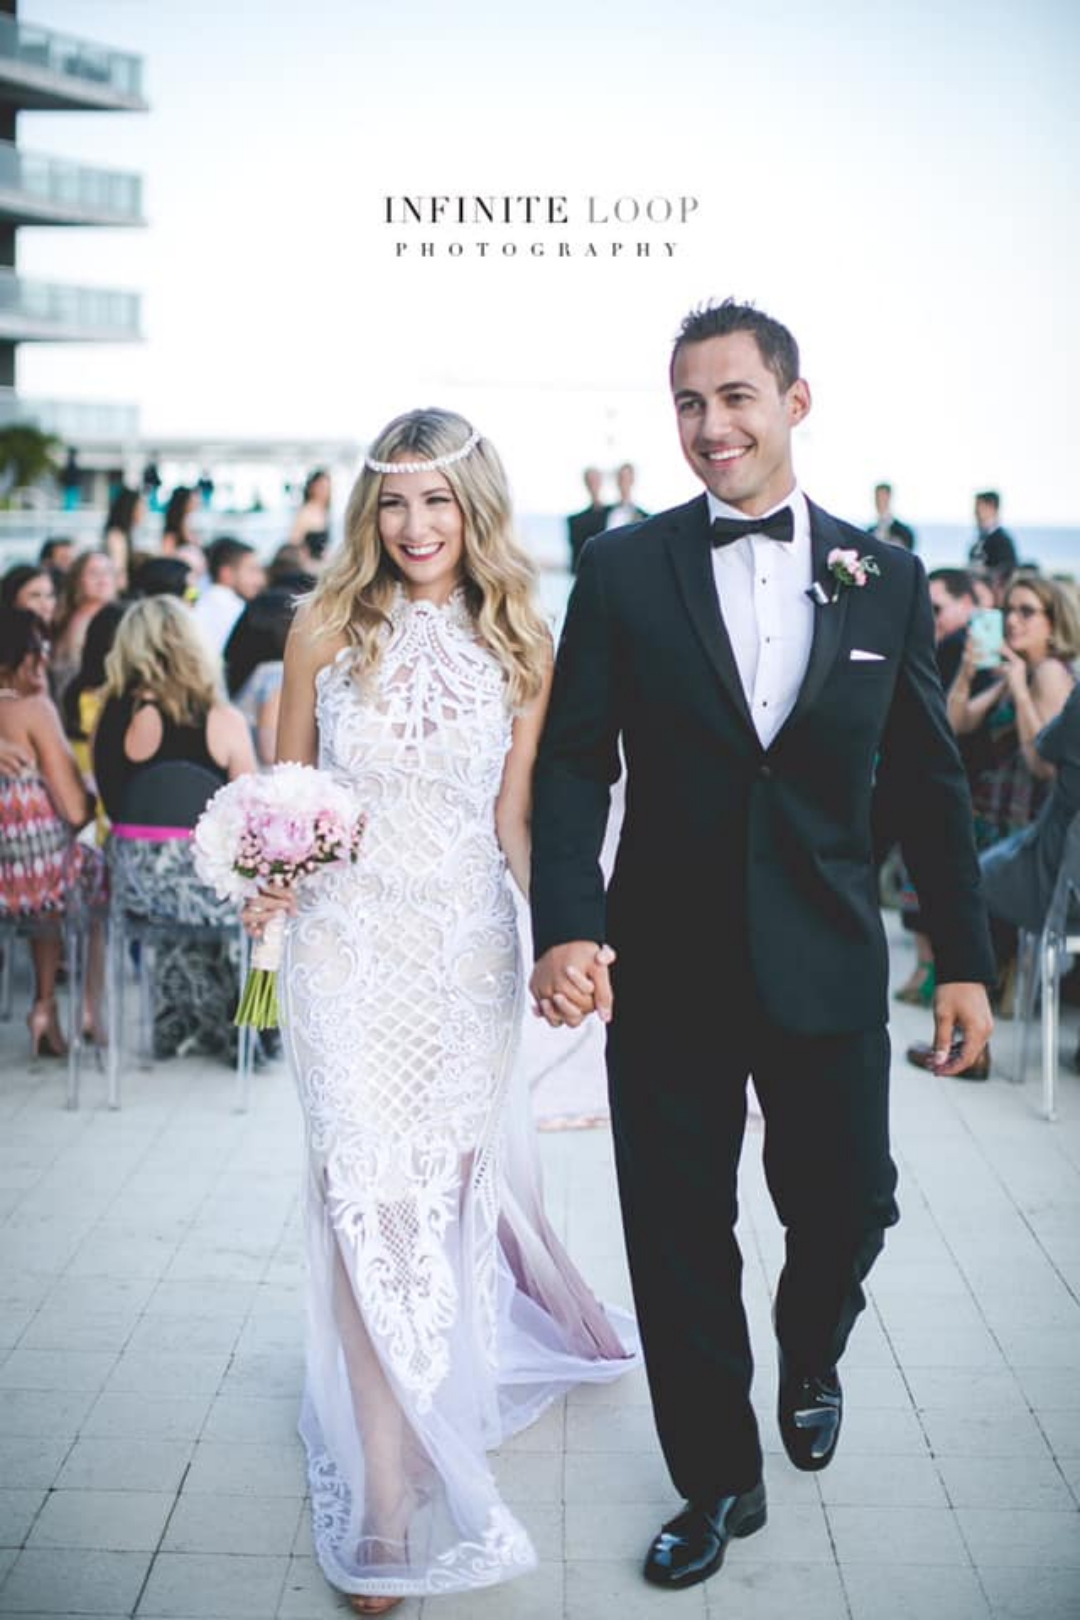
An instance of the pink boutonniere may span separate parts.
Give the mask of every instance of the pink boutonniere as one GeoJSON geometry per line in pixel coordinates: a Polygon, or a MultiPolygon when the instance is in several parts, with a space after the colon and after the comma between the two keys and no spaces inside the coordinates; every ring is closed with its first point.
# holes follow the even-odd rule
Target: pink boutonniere
{"type": "Polygon", "coordinates": [[[871,576],[879,576],[881,571],[876,560],[870,556],[860,556],[855,549],[834,548],[827,555],[827,565],[835,581],[835,588],[831,601],[836,601],[842,588],[849,587],[864,588],[871,576]]]}

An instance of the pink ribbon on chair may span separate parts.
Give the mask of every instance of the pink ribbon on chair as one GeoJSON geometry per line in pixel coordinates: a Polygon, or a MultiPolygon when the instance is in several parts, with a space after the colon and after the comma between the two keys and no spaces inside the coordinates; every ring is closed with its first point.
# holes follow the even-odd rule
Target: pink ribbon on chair
{"type": "Polygon", "coordinates": [[[194,829],[163,826],[121,823],[113,823],[111,829],[112,835],[117,838],[143,841],[151,843],[192,839],[194,829]]]}

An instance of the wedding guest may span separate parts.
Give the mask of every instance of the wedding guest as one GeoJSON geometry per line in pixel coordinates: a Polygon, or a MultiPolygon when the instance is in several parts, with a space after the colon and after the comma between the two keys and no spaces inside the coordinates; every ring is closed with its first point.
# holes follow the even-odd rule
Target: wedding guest
{"type": "Polygon", "coordinates": [[[162,595],[166,595],[190,602],[197,596],[191,566],[182,556],[168,556],[148,557],[138,564],[132,583],[130,594],[133,599],[162,595]]]}
{"type": "Polygon", "coordinates": [[[894,516],[892,510],[892,500],[893,490],[891,484],[884,482],[875,485],[874,496],[876,521],[867,527],[866,532],[883,541],[901,545],[911,551],[915,551],[916,539],[914,530],[894,516]]]}
{"type": "MultiPolygon", "coordinates": [[[[1080,813],[1080,687],[1073,686],[1060,713],[1039,732],[1033,745],[1040,761],[1054,772],[1050,790],[1035,821],[987,849],[980,858],[984,891],[992,920],[1032,932],[1041,932],[1055,888],[1070,828],[1080,813]]],[[[1010,950],[1016,936],[1005,935],[1004,950],[1010,950]]],[[[1002,934],[998,929],[996,943],[1001,947],[1002,934]]]]}
{"type": "MultiPolygon", "coordinates": [[[[1075,683],[1072,664],[1080,653],[1080,622],[1069,598],[1055,582],[1037,574],[1014,574],[1004,598],[1005,636],[999,668],[991,673],[990,683],[977,690],[977,650],[969,632],[963,660],[947,697],[948,720],[961,741],[977,733],[986,749],[986,763],[972,775],[976,846],[982,851],[1028,826],[1037,817],[1055,770],[1036,750],[1036,737],[1062,711],[1075,683]]],[[[956,1074],[956,1078],[981,1081],[990,1075],[990,1053],[986,1052],[956,1074]]],[[[933,1067],[932,1051],[925,1042],[908,1048],[908,1059],[918,1067],[933,1067]]]]}
{"type": "Polygon", "coordinates": [[[88,551],[79,555],[67,576],[54,630],[50,674],[51,686],[57,701],[61,703],[66,687],[77,671],[81,662],[84,641],[89,623],[105,604],[115,600],[118,594],[116,566],[105,551],[88,551]]]}
{"type": "Polygon", "coordinates": [[[633,465],[629,463],[624,463],[616,470],[616,481],[619,498],[617,503],[609,509],[604,527],[609,530],[644,520],[649,514],[634,501],[633,492],[636,474],[633,465]]]}
{"type": "Polygon", "coordinates": [[[206,559],[193,518],[201,505],[196,491],[186,486],[176,486],[165,510],[160,548],[160,555],[179,558],[189,565],[196,588],[201,588],[206,571],[206,559]]]}
{"type": "Polygon", "coordinates": [[[928,574],[928,586],[934,620],[936,658],[943,685],[947,691],[960,667],[966,641],[967,626],[976,607],[975,584],[970,571],[958,568],[938,568],[928,574]]]}
{"type": "MultiPolygon", "coordinates": [[[[87,630],[79,669],[65,691],[61,710],[65,732],[71,744],[79,769],[88,780],[93,778],[91,742],[104,698],[106,678],[105,664],[127,605],[115,600],[104,605],[91,621],[87,630]]],[[[107,823],[103,807],[99,805],[98,816],[99,833],[103,836],[107,823]]]]}
{"type": "Polygon", "coordinates": [[[332,490],[330,475],[325,468],[316,468],[309,474],[304,486],[302,500],[290,533],[290,542],[299,548],[302,567],[309,573],[318,574],[329,543],[332,490]]]}
{"type": "MultiPolygon", "coordinates": [[[[0,743],[5,751],[0,759],[0,911],[15,916],[44,912],[62,915],[70,889],[77,886],[90,904],[104,901],[103,865],[97,852],[77,840],[75,834],[91,817],[94,801],[85,784],[48,691],[48,645],[42,623],[31,613],[0,605],[0,743]],[[21,771],[10,770],[12,750],[27,762],[21,771]]],[[[32,1055],[62,1057],[67,1049],[58,1018],[56,984],[63,943],[58,933],[37,935],[30,941],[34,972],[34,999],[28,1018],[32,1055]]],[[[91,940],[83,1014],[84,1028],[93,1040],[101,1040],[102,947],[99,930],[91,940]]]]}
{"type": "Polygon", "coordinates": [[[229,696],[247,720],[260,767],[274,763],[286,643],[295,608],[295,595],[290,590],[278,588],[262,592],[249,602],[238,619],[225,647],[226,686],[229,696]]]}
{"type": "Polygon", "coordinates": [[[194,605],[193,618],[215,655],[222,655],[231,632],[246,604],[256,596],[264,584],[264,571],[253,546],[232,537],[219,537],[206,549],[207,568],[210,581],[194,605]]]}
{"type": "Polygon", "coordinates": [[[1000,494],[993,490],[986,490],[976,494],[974,501],[974,513],[977,532],[969,552],[969,561],[996,576],[1011,574],[1017,568],[1018,556],[1015,541],[999,524],[1000,494]]]}
{"type": "Polygon", "coordinates": [[[576,574],[581,553],[588,540],[604,530],[611,507],[603,502],[601,493],[603,478],[600,469],[591,466],[584,469],[583,478],[589,497],[589,504],[582,510],[569,516],[567,520],[570,555],[570,570],[576,574]]]}
{"type": "Polygon", "coordinates": [[[145,520],[147,508],[143,495],[137,490],[124,486],[119,490],[110,507],[104,526],[102,547],[113,563],[118,591],[126,590],[133,572],[136,546],[136,532],[145,520]]]}
{"type": "Polygon", "coordinates": [[[270,562],[267,574],[267,583],[272,588],[280,587],[288,589],[296,595],[302,595],[313,589],[317,582],[317,576],[305,569],[303,555],[299,547],[286,542],[278,548],[270,562]]]}
{"type": "MultiPolygon", "coordinates": [[[[227,912],[193,874],[189,838],[175,837],[149,842],[127,834],[122,812],[126,788],[142,773],[165,761],[186,761],[200,766],[220,783],[256,769],[247,723],[237,710],[224,701],[218,668],[186,607],[171,596],[156,596],[134,603],[125,614],[106,662],[106,691],[93,743],[94,776],[113,829],[106,853],[120,874],[120,889],[140,912],[158,921],[218,922],[227,912]]],[[[183,1048],[229,1056],[236,1045],[231,1020],[237,992],[236,967],[225,944],[178,940],[155,952],[154,1050],[161,1057],[183,1048]]]]}
{"type": "Polygon", "coordinates": [[[46,567],[22,564],[9,569],[0,582],[0,601],[3,605],[32,613],[47,626],[51,626],[56,616],[57,600],[55,585],[51,572],[46,567]]]}

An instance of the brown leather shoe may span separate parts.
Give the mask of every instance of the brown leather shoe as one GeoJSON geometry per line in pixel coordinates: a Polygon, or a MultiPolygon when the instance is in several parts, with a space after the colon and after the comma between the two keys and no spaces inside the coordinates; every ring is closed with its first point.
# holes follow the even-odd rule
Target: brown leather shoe
{"type": "MultiPolygon", "coordinates": [[[[984,1081],[988,1079],[990,1070],[990,1050],[988,1045],[970,1066],[947,1078],[976,1081],[984,1081]]],[[[909,1047],[906,1054],[909,1062],[918,1067],[930,1072],[934,1072],[934,1049],[931,1043],[919,1042],[909,1047]]]]}

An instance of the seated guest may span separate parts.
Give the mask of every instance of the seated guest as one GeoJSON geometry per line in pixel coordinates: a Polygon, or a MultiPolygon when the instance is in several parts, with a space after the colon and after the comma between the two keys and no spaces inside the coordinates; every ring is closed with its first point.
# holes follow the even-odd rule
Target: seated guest
{"type": "Polygon", "coordinates": [[[1080,813],[1080,687],[1073,687],[1060,713],[1035,738],[1035,753],[1054,774],[1051,788],[1036,821],[986,850],[980,858],[984,893],[992,919],[1032,932],[1041,932],[1054,891],[1071,823],[1080,813]]]}
{"type": "MultiPolygon", "coordinates": [[[[49,694],[47,674],[48,645],[42,624],[32,614],[0,605],[0,845],[0,912],[13,916],[64,911],[68,892],[79,886],[87,903],[103,902],[103,864],[97,852],[76,840],[75,834],[91,817],[93,804],[49,694]],[[10,770],[13,754],[26,762],[23,769],[10,770]]],[[[32,1055],[62,1056],[67,1052],[57,1013],[56,984],[62,946],[59,934],[31,939],[35,983],[33,1004],[28,1018],[32,1055]]],[[[83,1013],[84,1028],[93,1039],[101,1040],[102,947],[99,930],[91,945],[83,1013]]]]}
{"type": "Polygon", "coordinates": [[[1004,638],[1000,663],[984,690],[976,691],[975,649],[969,636],[961,666],[948,694],[948,717],[959,738],[980,731],[990,747],[990,761],[972,781],[977,841],[982,849],[1028,825],[1037,813],[1054,770],[1037,755],[1034,738],[1061,711],[1074,685],[1073,662],[1080,653],[1080,627],[1072,600],[1056,582],[1033,572],[1014,574],[1004,596],[1004,638]]]}
{"type": "Polygon", "coordinates": [[[114,600],[118,595],[116,567],[105,551],[89,551],[78,556],[65,580],[64,590],[53,631],[50,683],[57,702],[61,702],[66,688],[80,666],[84,641],[89,623],[102,606],[114,600]]]}
{"type": "Polygon", "coordinates": [[[252,546],[232,537],[220,537],[211,544],[206,554],[210,582],[203,591],[193,609],[194,618],[208,645],[217,656],[221,656],[234,626],[245,606],[262,588],[264,576],[262,566],[252,546]]]}
{"type": "MultiPolygon", "coordinates": [[[[194,876],[190,840],[183,837],[146,841],[128,835],[123,819],[124,792],[140,773],[168,760],[196,763],[222,783],[255,769],[254,754],[245,718],[223,699],[217,669],[186,607],[170,596],[140,600],[125,613],[106,663],[106,696],[94,738],[93,757],[98,788],[114,828],[109,841],[109,858],[117,870],[117,889],[130,909],[157,921],[218,922],[230,913],[194,876]]],[[[235,1040],[231,1019],[236,997],[236,968],[224,946],[180,940],[156,951],[154,1051],[160,1056],[180,1049],[227,1053],[235,1040]]]]}
{"type": "Polygon", "coordinates": [[[163,595],[172,596],[182,600],[193,600],[195,595],[194,577],[189,563],[179,556],[145,558],[138,564],[133,579],[130,595],[134,599],[163,595]]]}
{"type": "Polygon", "coordinates": [[[40,566],[49,570],[56,583],[68,572],[74,560],[76,549],[74,540],[67,536],[57,535],[47,538],[41,545],[38,562],[40,566]]]}
{"type": "Polygon", "coordinates": [[[286,543],[278,548],[271,560],[267,573],[267,585],[272,588],[279,587],[288,589],[295,595],[304,594],[313,589],[317,581],[315,574],[305,569],[303,555],[299,547],[286,543]]]}
{"type": "Polygon", "coordinates": [[[928,587],[934,619],[936,657],[943,687],[947,691],[955,678],[962,660],[966,639],[967,626],[976,608],[975,583],[969,571],[958,568],[937,568],[928,574],[928,587]]]}
{"type": "MultiPolygon", "coordinates": [[[[80,669],[65,691],[62,709],[64,728],[84,778],[93,781],[91,741],[104,699],[106,678],[105,664],[126,608],[126,604],[114,602],[104,605],[88,626],[80,669]]],[[[108,824],[103,805],[98,800],[97,816],[99,842],[103,842],[108,824]]]]}
{"type": "MultiPolygon", "coordinates": [[[[986,747],[986,763],[971,775],[976,841],[983,851],[1029,826],[1038,814],[1056,771],[1035,747],[1039,732],[1060,714],[1074,688],[1073,662],[1080,653],[1080,623],[1071,597],[1053,581],[1033,572],[1014,574],[1004,595],[1004,638],[1000,662],[984,690],[976,691],[976,650],[969,633],[961,666],[947,696],[949,721],[960,740],[977,734],[986,747]]],[[[956,1078],[986,1079],[990,1067],[986,1052],[970,1070],[962,1071],[956,1078]]],[[[909,1049],[909,1059],[921,1067],[933,1066],[929,1048],[920,1045],[909,1049]]]]}
{"type": "Polygon", "coordinates": [[[32,613],[48,627],[52,624],[56,616],[57,602],[55,583],[51,572],[45,566],[15,565],[8,570],[0,581],[0,603],[5,606],[32,613]]]}
{"type": "Polygon", "coordinates": [[[225,650],[226,687],[229,695],[248,722],[260,767],[274,763],[279,708],[284,671],[284,650],[294,612],[295,597],[289,590],[276,589],[262,592],[247,605],[234,627],[225,650]]]}

